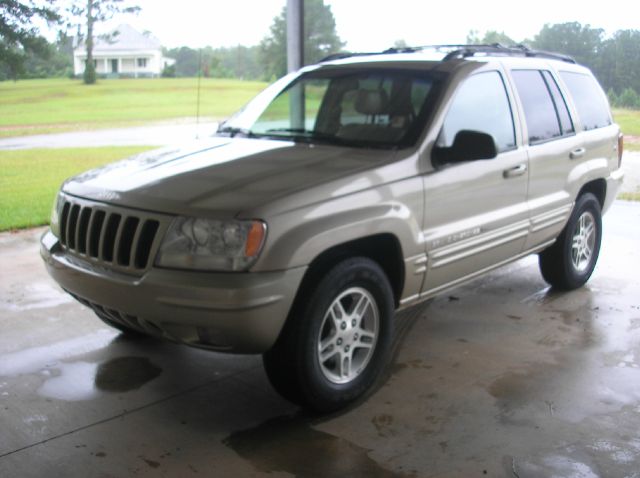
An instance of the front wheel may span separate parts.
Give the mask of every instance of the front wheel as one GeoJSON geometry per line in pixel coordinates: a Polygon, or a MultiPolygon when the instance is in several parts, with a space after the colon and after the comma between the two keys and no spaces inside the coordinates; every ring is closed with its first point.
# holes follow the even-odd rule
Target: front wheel
{"type": "Polygon", "coordinates": [[[554,244],[539,255],[539,264],[544,279],[553,287],[564,290],[571,290],[582,286],[590,277],[595,267],[600,249],[602,231],[601,210],[600,203],[592,193],[585,193],[578,198],[568,222],[564,229],[554,244]]]}
{"type": "Polygon", "coordinates": [[[343,407],[361,396],[371,387],[386,365],[393,335],[393,297],[390,285],[384,272],[376,262],[366,258],[351,258],[340,263],[331,269],[308,295],[300,297],[277,343],[263,358],[266,372],[274,388],[287,399],[320,412],[332,411],[343,407]]]}

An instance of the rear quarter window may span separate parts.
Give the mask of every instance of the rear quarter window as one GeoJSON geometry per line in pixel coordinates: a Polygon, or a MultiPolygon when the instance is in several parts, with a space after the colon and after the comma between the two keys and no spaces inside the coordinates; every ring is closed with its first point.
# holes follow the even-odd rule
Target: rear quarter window
{"type": "Polygon", "coordinates": [[[593,76],[574,72],[561,71],[560,75],[567,87],[572,97],[584,130],[591,130],[608,126],[612,124],[609,108],[601,88],[593,76]]]}

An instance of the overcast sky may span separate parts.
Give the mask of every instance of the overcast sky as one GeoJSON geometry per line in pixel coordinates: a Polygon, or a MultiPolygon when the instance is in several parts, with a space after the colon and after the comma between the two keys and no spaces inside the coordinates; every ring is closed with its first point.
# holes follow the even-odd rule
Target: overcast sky
{"type": "MultiPolygon", "coordinates": [[[[471,28],[479,31],[494,30],[501,31],[518,41],[532,37],[547,23],[575,21],[604,29],[610,34],[619,29],[639,29],[640,5],[637,0],[610,0],[590,2],[571,0],[535,0],[531,1],[469,0],[450,1],[404,0],[324,0],[331,6],[337,25],[338,34],[347,44],[347,48],[356,51],[380,50],[391,46],[396,40],[403,39],[410,45],[419,45],[445,43],[463,43],[471,28]]],[[[132,0],[143,9],[138,15],[117,18],[107,26],[113,27],[124,21],[141,30],[148,30],[155,34],[165,47],[187,46],[194,47],[209,46],[255,45],[268,34],[273,18],[279,14],[287,0],[183,0],[168,2],[153,0],[132,0]]]]}

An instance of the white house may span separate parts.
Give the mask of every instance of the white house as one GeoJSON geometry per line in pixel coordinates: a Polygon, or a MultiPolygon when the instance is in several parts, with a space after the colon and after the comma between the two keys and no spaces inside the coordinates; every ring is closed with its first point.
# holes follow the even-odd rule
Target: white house
{"type": "MultiPolygon", "coordinates": [[[[160,41],[155,37],[149,34],[142,34],[129,25],[121,24],[106,38],[95,38],[93,53],[94,63],[98,75],[118,77],[159,77],[164,68],[175,63],[174,59],[163,57],[160,41]]],[[[74,49],[74,75],[79,76],[84,73],[87,58],[85,45],[83,41],[74,49]]]]}

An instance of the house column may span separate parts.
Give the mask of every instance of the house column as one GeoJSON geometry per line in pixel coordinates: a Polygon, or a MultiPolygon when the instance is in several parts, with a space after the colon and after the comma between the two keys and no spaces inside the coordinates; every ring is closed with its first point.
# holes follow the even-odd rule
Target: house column
{"type": "Polygon", "coordinates": [[[104,70],[104,74],[108,74],[109,72],[108,63],[108,59],[105,57],[103,60],[104,70]]]}
{"type": "Polygon", "coordinates": [[[118,57],[118,75],[119,77],[122,73],[122,57],[118,57]]]}

